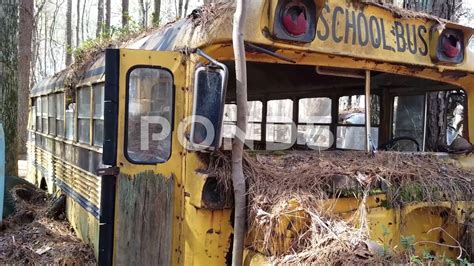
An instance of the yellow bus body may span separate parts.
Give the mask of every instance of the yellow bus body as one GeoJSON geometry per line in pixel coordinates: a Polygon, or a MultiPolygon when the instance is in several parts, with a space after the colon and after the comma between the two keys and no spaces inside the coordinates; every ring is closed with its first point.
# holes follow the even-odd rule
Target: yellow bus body
{"type": "MultiPolygon", "coordinates": [[[[196,24],[189,18],[149,35],[150,39],[167,40],[173,43],[164,49],[148,46],[143,41],[120,50],[117,150],[117,165],[120,169],[117,179],[115,205],[109,207],[115,209],[113,261],[117,265],[137,263],[142,265],[169,263],[175,265],[226,265],[231,251],[232,227],[231,208],[213,210],[205,206],[202,195],[207,176],[197,171],[206,167],[197,153],[188,151],[179,143],[177,130],[173,130],[171,158],[165,163],[150,165],[131,164],[124,154],[127,72],[136,65],[162,66],[172,71],[175,89],[174,106],[174,129],[186,117],[192,115],[194,68],[206,61],[195,54],[183,55],[184,48],[199,48],[220,62],[233,60],[231,33],[232,7],[224,13],[196,24]]],[[[440,81],[460,87],[467,93],[468,108],[467,112],[469,139],[474,140],[474,51],[466,47],[463,63],[453,65],[434,62],[432,53],[434,40],[441,30],[436,25],[460,30],[464,33],[466,45],[474,33],[473,29],[416,14],[412,18],[373,4],[365,4],[342,0],[329,0],[323,8],[314,41],[305,44],[279,41],[271,38],[267,33],[274,18],[273,13],[277,1],[248,1],[245,35],[246,42],[273,48],[275,52],[302,65],[307,65],[368,70],[440,81]],[[385,27],[374,40],[362,45],[369,36],[367,31],[350,32],[346,44],[346,13],[350,18],[364,15],[367,20],[385,27]],[[413,54],[406,46],[404,51],[399,51],[397,38],[408,38],[409,35],[399,36],[389,33],[394,25],[402,25],[406,28],[415,29],[418,46],[413,54]]],[[[28,145],[29,167],[28,179],[39,186],[44,181],[50,193],[61,191],[67,193],[67,216],[79,237],[92,246],[99,258],[99,211],[101,190],[99,177],[92,169],[86,170],[47,150],[46,146],[68,145],[92,152],[103,153],[102,148],[78,143],[76,139],[70,140],[40,132],[30,128],[30,134],[44,143],[40,146],[31,141],[28,145]]],[[[472,202],[459,202],[454,207],[446,202],[413,204],[397,209],[388,209],[382,206],[383,195],[370,197],[368,207],[370,235],[373,240],[385,239],[392,247],[399,246],[401,236],[414,235],[419,240],[439,242],[439,234],[426,234],[430,229],[443,225],[443,219],[436,214],[443,210],[454,215],[458,222],[444,228],[452,235],[459,236],[464,220],[474,218],[465,216],[474,206],[472,202]],[[383,232],[381,225],[386,225],[389,233],[383,232]]],[[[334,212],[347,217],[358,208],[358,200],[354,198],[335,199],[334,212]]],[[[260,53],[247,53],[247,61],[275,64],[290,64],[284,60],[260,53]]],[[[246,250],[245,265],[260,265],[268,263],[268,258],[258,252],[246,250]]],[[[100,71],[98,75],[87,75],[75,86],[88,87],[105,82],[105,76],[100,71]]],[[[31,98],[64,91],[66,85],[59,85],[54,92],[45,90],[40,85],[31,98]]],[[[458,161],[466,168],[474,170],[474,156],[457,156],[458,161]]],[[[430,249],[456,258],[458,251],[433,244],[430,249]]],[[[104,58],[100,58],[87,69],[92,70],[104,64],[104,58]]],[[[456,245],[454,240],[445,238],[445,244],[456,245]]],[[[278,249],[284,250],[288,243],[283,243],[278,249]]],[[[247,241],[251,241],[255,234],[250,233],[247,241]]]]}

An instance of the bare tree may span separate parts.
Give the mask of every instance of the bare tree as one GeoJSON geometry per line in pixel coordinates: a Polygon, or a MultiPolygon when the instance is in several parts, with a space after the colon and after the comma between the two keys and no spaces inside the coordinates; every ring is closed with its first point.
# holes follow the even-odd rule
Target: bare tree
{"type": "Polygon", "coordinates": [[[183,0],[178,0],[178,6],[177,17],[180,18],[182,17],[183,5],[183,0]]]}
{"type": "Polygon", "coordinates": [[[97,22],[96,35],[97,39],[102,33],[103,23],[104,17],[103,19],[104,13],[104,0],[99,0],[98,3],[98,9],[97,22]]]}
{"type": "Polygon", "coordinates": [[[234,16],[233,33],[232,37],[234,50],[236,78],[237,121],[237,127],[241,132],[237,130],[232,147],[232,174],[234,193],[235,212],[234,219],[234,234],[233,241],[232,266],[242,266],[245,230],[246,208],[246,188],[242,165],[243,149],[247,125],[247,75],[244,42],[244,34],[243,32],[245,20],[245,8],[246,0],[236,0],[236,8],[234,16]]]}
{"type": "MultiPolygon", "coordinates": [[[[122,27],[124,27],[124,28],[128,26],[129,18],[129,0],[122,0],[122,27]]],[[[156,3],[156,1],[158,0],[155,0],[155,5],[156,3]]]]}
{"type": "Polygon", "coordinates": [[[85,30],[86,28],[85,33],[86,31],[85,35],[87,36],[90,36],[90,26],[91,20],[90,18],[92,5],[88,5],[87,8],[86,16],[85,21],[86,21],[85,30]]]}
{"type": "Polygon", "coordinates": [[[44,20],[44,45],[43,62],[43,66],[44,66],[42,75],[44,78],[47,74],[46,75],[47,69],[47,58],[48,40],[48,16],[45,14],[43,14],[44,20]]]}
{"type": "Polygon", "coordinates": [[[158,25],[159,27],[160,21],[161,3],[161,0],[154,0],[154,4],[153,21],[153,25],[157,27],[158,25]]]}
{"type": "MultiPolygon", "coordinates": [[[[67,0],[67,4],[66,23],[66,61],[65,61],[67,66],[71,64],[72,62],[72,55],[70,49],[72,49],[72,0],[67,0]]],[[[53,36],[50,37],[53,38],[53,36]]]]}
{"type": "Polygon", "coordinates": [[[79,0],[77,0],[76,13],[76,47],[79,47],[81,41],[80,38],[80,23],[81,15],[80,17],[81,11],[81,1],[79,0]]]}
{"type": "Polygon", "coordinates": [[[18,96],[18,22],[19,18],[18,11],[18,0],[0,0],[0,90],[0,121],[4,127],[6,150],[6,165],[5,172],[6,176],[17,176],[18,171],[17,163],[18,153],[17,155],[18,146],[17,142],[18,138],[17,130],[18,96]]]}
{"type": "Polygon", "coordinates": [[[40,22],[40,15],[43,9],[46,2],[46,0],[39,0],[41,1],[36,0],[38,1],[33,1],[35,4],[35,11],[33,20],[34,26],[33,25],[32,46],[32,62],[30,66],[31,69],[30,74],[31,72],[30,79],[30,85],[32,86],[36,81],[36,65],[37,65],[40,58],[38,55],[38,53],[41,43],[40,39],[38,38],[39,34],[38,34],[41,29],[41,26],[38,26],[38,22],[40,22]]]}
{"type": "Polygon", "coordinates": [[[107,33],[108,34],[110,30],[111,24],[111,0],[106,0],[106,17],[105,30],[107,33]]]}
{"type": "MultiPolygon", "coordinates": [[[[49,39],[45,37],[49,44],[51,62],[52,70],[53,68],[53,73],[56,73],[58,67],[56,58],[55,53],[56,55],[55,47],[56,47],[58,43],[55,38],[56,36],[55,31],[56,33],[56,28],[59,11],[64,3],[64,0],[56,0],[55,4],[54,5],[54,11],[52,15],[52,20],[50,25],[49,34],[49,39]]],[[[71,29],[71,47],[72,45],[72,27],[71,29]]],[[[66,53],[68,53],[68,49],[66,44],[66,53]]]]}
{"type": "Polygon", "coordinates": [[[83,3],[81,17],[81,39],[83,40],[85,39],[84,34],[84,14],[86,13],[85,9],[87,0],[83,0],[83,3]]]}
{"type": "MultiPolygon", "coordinates": [[[[34,26],[34,4],[33,0],[20,0],[20,9],[19,14],[20,18],[19,27],[21,30],[19,33],[19,66],[21,66],[18,70],[19,86],[18,95],[19,99],[28,99],[29,97],[31,64],[32,54],[32,38],[34,26]]],[[[19,154],[26,154],[27,129],[28,117],[28,101],[20,101],[18,104],[18,112],[17,129],[19,133],[18,136],[19,154]]]]}
{"type": "Polygon", "coordinates": [[[183,15],[184,18],[186,15],[187,15],[189,3],[189,0],[185,0],[183,15]]]}
{"type": "Polygon", "coordinates": [[[141,24],[143,28],[147,28],[148,26],[148,18],[150,6],[150,1],[146,0],[139,0],[139,2],[140,10],[139,8],[140,14],[141,24]]]}

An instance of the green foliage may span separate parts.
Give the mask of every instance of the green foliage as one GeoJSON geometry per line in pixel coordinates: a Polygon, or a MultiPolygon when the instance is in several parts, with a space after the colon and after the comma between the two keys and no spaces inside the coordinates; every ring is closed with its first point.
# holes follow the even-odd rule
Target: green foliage
{"type": "Polygon", "coordinates": [[[389,234],[390,236],[390,231],[386,225],[382,224],[382,234],[383,240],[382,238],[383,248],[383,252],[382,256],[385,257],[389,256],[391,252],[390,251],[390,241],[388,238],[389,234]]]}
{"type": "Polygon", "coordinates": [[[400,242],[402,246],[406,251],[410,252],[414,252],[415,250],[415,240],[416,240],[415,236],[411,235],[413,236],[402,236],[400,240],[400,242]]]}
{"type": "Polygon", "coordinates": [[[436,258],[437,257],[432,254],[431,253],[429,250],[425,249],[424,248],[422,255],[423,259],[426,260],[435,260],[436,258]]]}
{"type": "Polygon", "coordinates": [[[423,191],[422,187],[418,184],[406,184],[408,185],[402,187],[402,192],[401,190],[400,197],[402,202],[419,202],[423,201],[423,191]]]}
{"type": "Polygon", "coordinates": [[[472,263],[466,258],[461,258],[463,259],[459,259],[457,260],[460,266],[469,266],[474,264],[472,263]]]}
{"type": "Polygon", "coordinates": [[[154,27],[158,27],[160,24],[161,20],[158,13],[158,16],[154,11],[152,14],[152,24],[154,27]]]}
{"type": "Polygon", "coordinates": [[[410,257],[410,263],[418,264],[422,264],[422,261],[420,257],[413,255],[411,256],[410,257]]]}

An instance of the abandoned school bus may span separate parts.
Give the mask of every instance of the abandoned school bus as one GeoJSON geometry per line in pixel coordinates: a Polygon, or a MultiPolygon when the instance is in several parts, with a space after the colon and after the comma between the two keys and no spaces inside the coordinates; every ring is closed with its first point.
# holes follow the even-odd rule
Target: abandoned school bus
{"type": "MultiPolygon", "coordinates": [[[[214,4],[196,10],[188,17],[143,36],[116,49],[108,49],[91,62],[86,62],[75,72],[67,70],[41,82],[32,90],[28,148],[29,180],[52,193],[66,194],[66,215],[79,236],[93,247],[100,264],[127,264],[223,265],[229,262],[232,250],[233,217],[232,197],[227,201],[221,178],[209,169],[217,152],[222,155],[235,134],[235,80],[231,34],[233,9],[232,4],[214,4]]],[[[259,164],[279,168],[261,157],[268,153],[279,158],[295,153],[308,163],[323,168],[319,155],[334,154],[326,162],[334,169],[345,169],[334,162],[348,154],[357,154],[350,162],[369,160],[383,154],[396,154],[387,161],[379,161],[378,168],[400,156],[431,153],[458,162],[459,172],[474,168],[474,157],[460,154],[471,150],[468,140],[474,138],[474,50],[468,46],[474,29],[415,13],[408,14],[374,4],[341,0],[318,1],[308,0],[248,0],[245,34],[248,80],[249,119],[246,138],[249,160],[260,157],[259,164]],[[354,152],[369,149],[370,154],[354,152]]],[[[390,205],[387,185],[383,185],[361,198],[359,193],[326,193],[326,201],[333,204],[324,211],[343,218],[361,210],[359,203],[363,200],[369,238],[381,245],[396,249],[405,235],[425,243],[416,248],[419,253],[423,247],[433,254],[457,257],[462,238],[472,234],[472,208],[471,189],[472,175],[467,175],[457,191],[461,195],[453,200],[413,200],[407,204],[390,205]]],[[[262,212],[248,217],[249,233],[246,237],[245,264],[262,264],[295,251],[307,222],[273,217],[275,233],[259,234],[258,224],[251,220],[261,217],[262,212]]],[[[446,176],[446,193],[456,183],[446,176]]],[[[299,170],[283,164],[281,173],[299,170]]],[[[415,172],[423,171],[424,165],[415,165],[415,172]]],[[[255,200],[249,192],[249,205],[255,200]]],[[[366,173],[357,172],[358,180],[366,173]]],[[[378,176],[382,181],[390,176],[378,176]]]]}

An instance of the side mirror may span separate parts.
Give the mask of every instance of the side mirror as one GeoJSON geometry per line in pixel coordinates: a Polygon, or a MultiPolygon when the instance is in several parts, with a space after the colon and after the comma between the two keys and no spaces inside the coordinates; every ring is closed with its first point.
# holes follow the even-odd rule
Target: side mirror
{"type": "Polygon", "coordinates": [[[200,150],[206,149],[211,150],[218,149],[221,145],[221,139],[223,120],[223,114],[225,103],[226,92],[228,77],[228,68],[223,64],[219,63],[206,66],[198,67],[195,72],[193,111],[190,141],[193,149],[200,150]]]}

